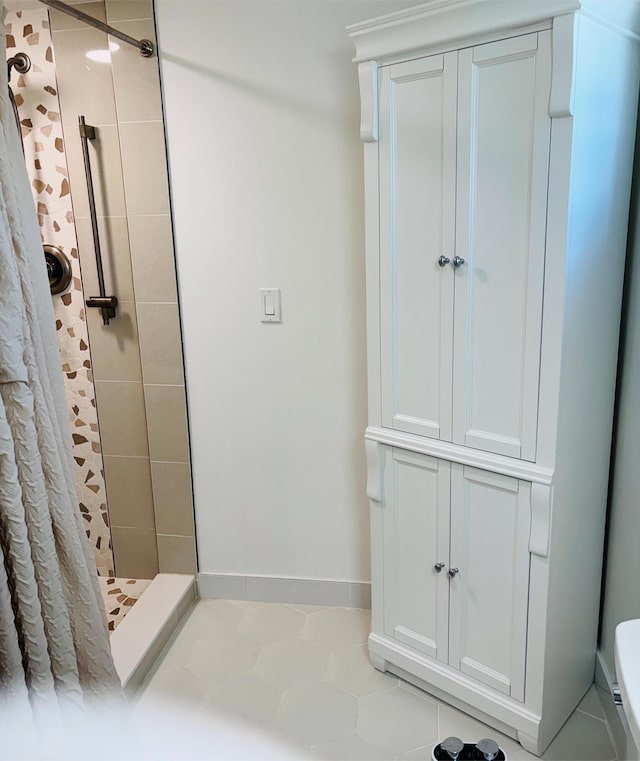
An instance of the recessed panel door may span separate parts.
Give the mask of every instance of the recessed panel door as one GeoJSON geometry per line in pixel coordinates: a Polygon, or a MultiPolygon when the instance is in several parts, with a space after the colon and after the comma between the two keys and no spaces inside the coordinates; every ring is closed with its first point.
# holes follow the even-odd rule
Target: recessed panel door
{"type": "Polygon", "coordinates": [[[495,689],[520,701],[524,700],[525,665],[530,556],[529,552],[531,483],[459,464],[452,464],[451,486],[450,627],[450,665],[495,689]]]}
{"type": "Polygon", "coordinates": [[[447,663],[449,586],[448,576],[450,479],[450,463],[427,456],[395,448],[385,448],[383,521],[384,545],[384,625],[386,634],[434,658],[447,663]]]}
{"type": "Polygon", "coordinates": [[[550,130],[549,104],[551,56],[550,33],[546,31],[461,50],[459,58],[456,258],[455,281],[453,442],[525,460],[535,460],[536,444],[550,130]]]}
{"type": "Polygon", "coordinates": [[[453,270],[452,265],[455,232],[455,184],[457,52],[383,67],[380,74],[380,244],[382,425],[398,430],[451,441],[451,423],[453,270]]]}

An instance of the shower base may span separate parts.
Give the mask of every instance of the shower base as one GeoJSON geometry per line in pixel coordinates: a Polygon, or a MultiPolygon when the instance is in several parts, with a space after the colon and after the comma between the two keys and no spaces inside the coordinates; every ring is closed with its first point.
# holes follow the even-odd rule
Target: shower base
{"type": "Polygon", "coordinates": [[[131,610],[133,606],[151,583],[151,580],[143,579],[130,579],[100,576],[99,580],[106,611],[109,631],[113,632],[131,610]]]}
{"type": "MultiPolygon", "coordinates": [[[[115,666],[126,694],[132,698],[138,691],[146,675],[182,619],[195,602],[197,595],[195,577],[191,575],[184,575],[160,573],[150,582],[145,582],[146,588],[135,604],[126,606],[128,611],[123,619],[111,634],[110,643],[115,666]]],[[[129,588],[134,589],[135,585],[124,585],[127,596],[129,588]]]]}

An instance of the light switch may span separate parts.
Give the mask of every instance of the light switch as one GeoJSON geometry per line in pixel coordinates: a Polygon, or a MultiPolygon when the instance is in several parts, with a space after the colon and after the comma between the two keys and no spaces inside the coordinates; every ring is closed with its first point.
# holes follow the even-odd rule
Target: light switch
{"type": "Polygon", "coordinates": [[[261,321],[267,323],[281,323],[281,310],[280,289],[275,289],[263,288],[259,290],[261,302],[261,321]]]}
{"type": "Polygon", "coordinates": [[[268,291],[265,295],[265,309],[264,311],[266,316],[274,316],[275,314],[274,297],[272,292],[268,291]]]}

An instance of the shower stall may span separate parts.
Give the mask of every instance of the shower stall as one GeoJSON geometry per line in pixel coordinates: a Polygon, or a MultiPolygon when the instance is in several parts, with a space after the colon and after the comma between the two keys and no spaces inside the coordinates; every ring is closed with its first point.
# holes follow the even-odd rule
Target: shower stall
{"type": "Polygon", "coordinates": [[[104,589],[111,628],[115,628],[157,573],[194,574],[196,562],[184,379],[158,62],[153,50],[155,35],[152,0],[89,2],[71,8],[59,2],[34,3],[6,2],[7,56],[14,101],[49,274],[73,440],[77,496],[104,589]]]}

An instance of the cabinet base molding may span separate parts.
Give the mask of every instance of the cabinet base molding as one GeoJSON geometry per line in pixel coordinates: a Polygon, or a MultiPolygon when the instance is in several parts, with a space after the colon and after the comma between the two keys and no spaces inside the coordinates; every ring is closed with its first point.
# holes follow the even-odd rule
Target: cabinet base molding
{"type": "Polygon", "coordinates": [[[463,673],[433,659],[423,657],[414,650],[384,635],[372,633],[368,639],[371,664],[380,671],[379,664],[384,664],[386,670],[415,685],[426,692],[489,725],[506,735],[518,740],[529,752],[539,756],[542,752],[540,727],[541,718],[516,701],[482,686],[475,680],[467,678],[463,673]]]}
{"type": "Polygon", "coordinates": [[[522,745],[524,749],[531,753],[535,755],[539,755],[543,752],[540,746],[539,740],[519,731],[517,734],[517,738],[518,742],[522,745]]]}
{"type": "Polygon", "coordinates": [[[369,656],[370,661],[372,666],[377,670],[381,672],[385,672],[389,670],[389,666],[388,662],[384,659],[375,654],[370,651],[369,656]]]}

